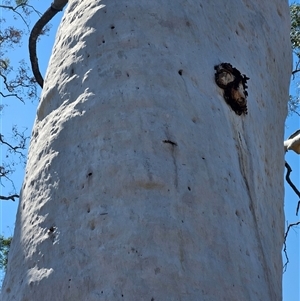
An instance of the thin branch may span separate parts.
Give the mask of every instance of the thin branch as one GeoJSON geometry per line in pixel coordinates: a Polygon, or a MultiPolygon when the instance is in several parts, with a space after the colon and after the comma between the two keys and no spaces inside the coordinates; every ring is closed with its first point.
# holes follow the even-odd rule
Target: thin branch
{"type": "Polygon", "coordinates": [[[298,201],[296,212],[296,216],[298,216],[298,214],[300,206],[300,201],[298,201]]]}
{"type": "Polygon", "coordinates": [[[293,81],[295,78],[295,74],[299,72],[300,70],[300,69],[296,69],[292,71],[293,81]]]}
{"type": "Polygon", "coordinates": [[[27,27],[28,29],[29,27],[29,25],[28,24],[22,15],[22,14],[17,11],[18,8],[24,6],[24,4],[19,4],[21,5],[17,5],[16,7],[5,5],[0,5],[0,8],[9,9],[13,11],[15,13],[19,15],[19,16],[23,21],[27,27]]]}
{"type": "Polygon", "coordinates": [[[19,15],[29,30],[29,26],[28,24],[24,18],[22,14],[17,11],[20,8],[24,9],[25,15],[29,15],[31,13],[26,13],[25,8],[29,8],[33,11],[40,17],[42,15],[39,11],[34,8],[35,7],[26,3],[22,3],[18,5],[14,7],[15,6],[4,5],[0,5],[0,8],[7,9],[8,9],[19,15]]]}
{"type": "Polygon", "coordinates": [[[3,94],[0,90],[0,94],[3,98],[10,97],[16,97],[17,98],[24,103],[24,101],[20,98],[18,94],[3,94]]]}
{"type": "Polygon", "coordinates": [[[15,198],[19,198],[19,195],[15,194],[14,195],[6,196],[8,197],[0,195],[0,200],[10,200],[15,201],[15,198]]]}
{"type": "Polygon", "coordinates": [[[289,224],[285,233],[284,240],[284,246],[283,251],[285,255],[286,261],[283,267],[283,272],[285,272],[287,268],[287,266],[289,262],[289,258],[287,254],[287,250],[286,241],[288,234],[291,228],[300,224],[300,221],[297,222],[289,224]]]}
{"type": "MultiPolygon", "coordinates": [[[[296,64],[295,68],[292,72],[293,81],[295,78],[295,74],[299,72],[300,71],[299,67],[300,63],[299,59],[296,64]]],[[[296,55],[299,57],[299,54],[297,52],[293,51],[295,54],[296,55]]]]}
{"type": "MultiPolygon", "coordinates": [[[[300,113],[296,112],[298,111],[293,110],[293,113],[296,113],[300,118],[300,113]]],[[[300,70],[299,69],[299,71],[300,71],[300,70]]]]}
{"type": "Polygon", "coordinates": [[[23,145],[13,146],[9,143],[3,140],[3,136],[4,135],[0,134],[0,142],[5,145],[9,147],[12,151],[21,155],[22,157],[23,155],[24,154],[20,151],[19,150],[19,149],[24,150],[25,146],[23,145]]]}
{"type": "MultiPolygon", "coordinates": [[[[285,178],[288,183],[299,198],[300,198],[300,193],[299,191],[290,179],[290,174],[292,171],[292,169],[289,164],[285,161],[285,166],[287,170],[286,176],[285,178]]],[[[296,215],[298,215],[299,207],[299,202],[296,210],[296,215]]]]}

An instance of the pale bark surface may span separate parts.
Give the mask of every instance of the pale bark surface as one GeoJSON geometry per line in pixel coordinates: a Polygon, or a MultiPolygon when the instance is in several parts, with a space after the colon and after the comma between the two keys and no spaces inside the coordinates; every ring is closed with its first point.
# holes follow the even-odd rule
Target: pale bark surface
{"type": "Polygon", "coordinates": [[[2,296],[2,301],[92,301],[97,300],[160,301],[281,300],[281,279],[282,273],[281,250],[283,239],[283,177],[284,159],[283,136],[291,61],[289,38],[289,13],[287,1],[251,0],[232,1],[167,0],[161,1],[71,0],[67,8],[58,33],[46,77],[44,88],[33,131],[24,183],[2,296]],[[214,65],[227,61],[249,77],[248,116],[237,116],[224,101],[221,90],[214,81],[214,65]]]}

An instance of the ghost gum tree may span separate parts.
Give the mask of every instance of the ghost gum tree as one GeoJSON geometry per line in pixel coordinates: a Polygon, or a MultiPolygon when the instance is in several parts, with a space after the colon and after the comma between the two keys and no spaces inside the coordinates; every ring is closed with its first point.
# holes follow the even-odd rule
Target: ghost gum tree
{"type": "Polygon", "coordinates": [[[9,256],[8,270],[3,285],[2,300],[89,300],[273,300],[281,300],[282,261],[281,257],[284,229],[283,206],[283,180],[284,160],[283,137],[291,64],[289,7],[287,1],[269,1],[253,0],[212,2],[195,0],[135,1],[95,1],[71,0],[67,7],[58,32],[47,72],[34,126],[14,236],[9,256]],[[224,100],[223,91],[216,83],[214,65],[229,63],[248,77],[248,114],[237,115],[224,100]]]}

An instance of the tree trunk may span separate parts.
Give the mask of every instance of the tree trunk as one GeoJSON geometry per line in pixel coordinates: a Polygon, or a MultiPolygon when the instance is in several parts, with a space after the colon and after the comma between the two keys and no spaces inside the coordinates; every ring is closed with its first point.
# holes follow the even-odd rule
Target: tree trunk
{"type": "Polygon", "coordinates": [[[283,136],[291,63],[288,1],[251,0],[231,1],[177,0],[152,1],[144,0],[104,1],[71,0],[59,29],[46,77],[33,131],[7,274],[4,281],[2,300],[42,301],[92,301],[97,300],[160,301],[281,300],[282,263],[281,258],[284,225],[283,210],[283,177],[284,159],[283,136]],[[214,65],[229,63],[248,77],[248,114],[237,115],[224,99],[223,90],[216,85],[214,65]]]}

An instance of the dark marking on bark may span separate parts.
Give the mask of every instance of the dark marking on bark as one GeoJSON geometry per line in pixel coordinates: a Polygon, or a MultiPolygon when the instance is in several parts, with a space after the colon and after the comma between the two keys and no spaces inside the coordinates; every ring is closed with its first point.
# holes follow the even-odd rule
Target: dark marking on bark
{"type": "Polygon", "coordinates": [[[181,77],[183,73],[183,70],[181,68],[178,72],[178,73],[181,77]]]}
{"type": "Polygon", "coordinates": [[[48,230],[47,232],[48,234],[49,235],[54,232],[56,228],[53,226],[51,226],[48,230]]]}
{"type": "Polygon", "coordinates": [[[177,146],[177,143],[170,140],[163,140],[163,143],[168,143],[172,145],[173,146],[177,146]]]}
{"type": "MultiPolygon", "coordinates": [[[[174,173],[175,175],[174,180],[174,184],[177,189],[178,187],[178,168],[176,160],[176,156],[175,151],[176,151],[177,143],[169,139],[166,139],[162,141],[163,143],[170,144],[171,146],[171,153],[173,161],[174,167],[174,173]]],[[[167,138],[169,136],[167,132],[166,134],[167,138]]]]}

